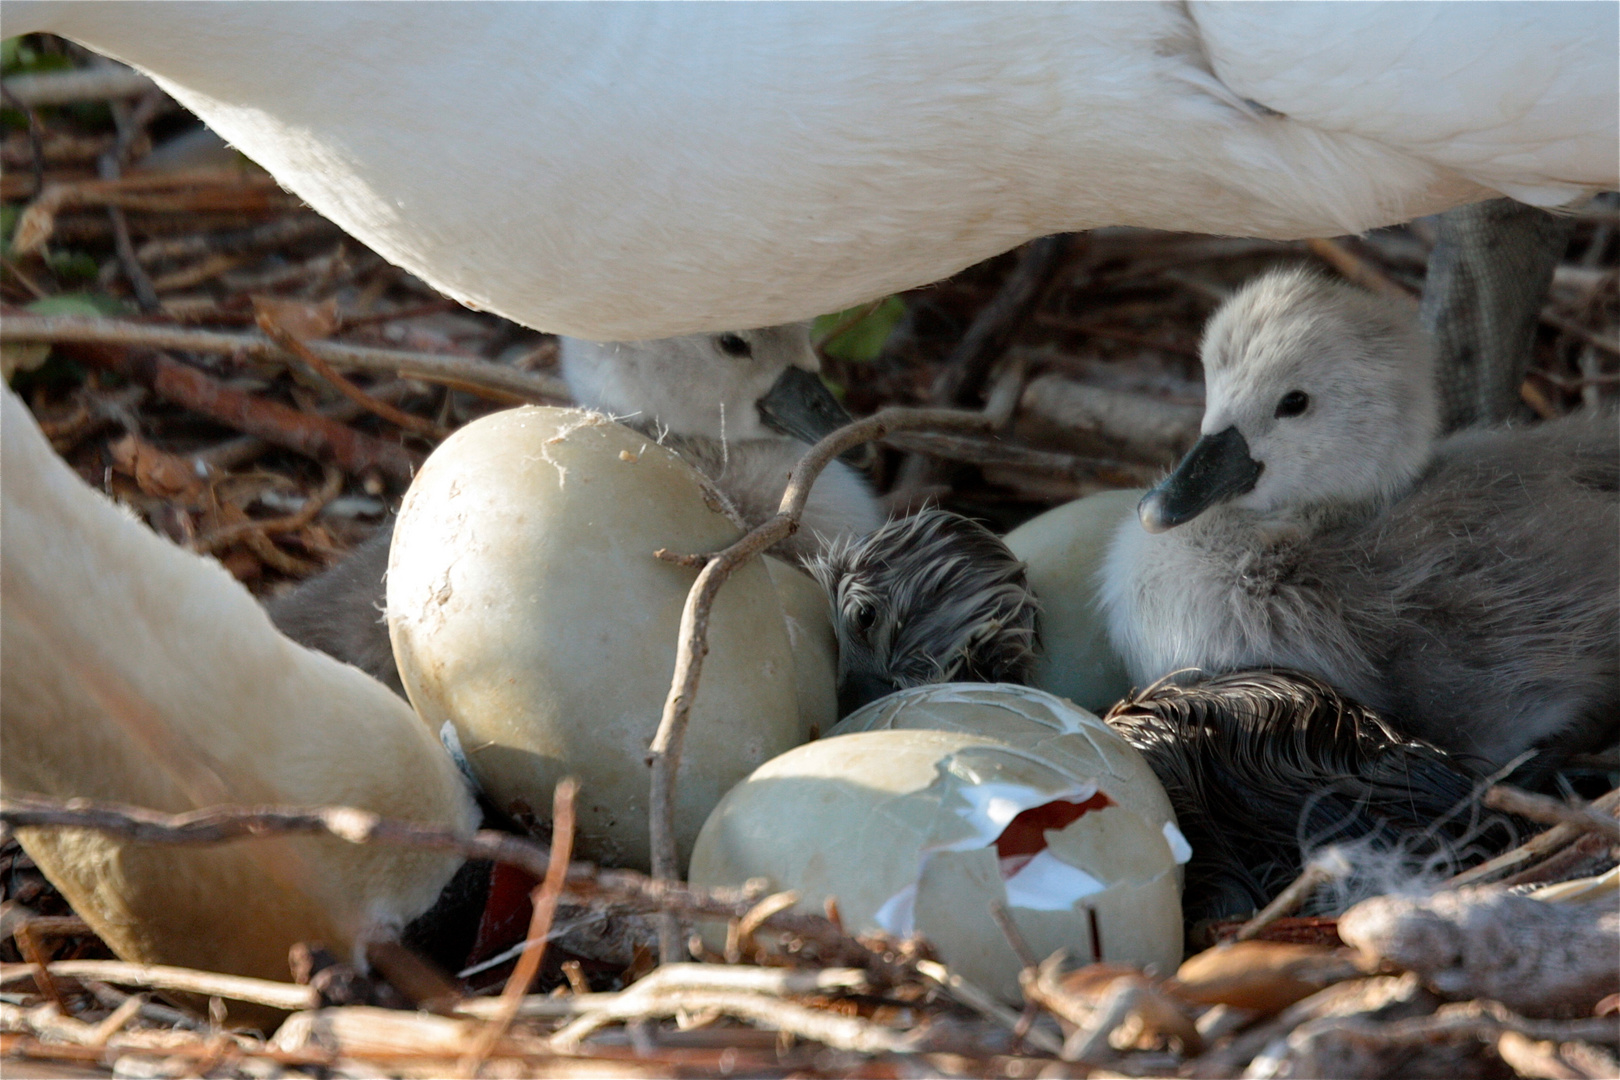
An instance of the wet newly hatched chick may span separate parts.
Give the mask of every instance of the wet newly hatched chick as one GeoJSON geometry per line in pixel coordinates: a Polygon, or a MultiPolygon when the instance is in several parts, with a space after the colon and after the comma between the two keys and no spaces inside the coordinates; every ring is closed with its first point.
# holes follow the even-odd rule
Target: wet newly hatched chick
{"type": "Polygon", "coordinates": [[[893,520],[863,538],[836,543],[807,566],[829,595],[838,643],[838,697],[841,716],[898,689],[936,682],[1027,682],[1032,662],[1038,604],[1026,581],[1025,568],[998,537],[975,521],[933,507],[907,518],[893,520]]]}
{"type": "Polygon", "coordinates": [[[1611,729],[1620,708],[1620,435],[1613,416],[1581,415],[1530,427],[1467,430],[1440,441],[1431,350],[1407,311],[1385,301],[1297,270],[1270,274],[1243,289],[1212,320],[1202,345],[1208,391],[1202,438],[1172,474],[1141,501],[1138,521],[1125,521],[1112,542],[1101,584],[1110,638],[1138,686],[1183,668],[1220,672],[1275,666],[1308,671],[1383,714],[1405,731],[1494,768],[1537,746],[1562,754],[1611,729]]]}
{"type": "MultiPolygon", "coordinates": [[[[615,416],[675,450],[714,481],[740,527],[754,527],[775,513],[792,467],[815,441],[851,420],[817,375],[818,362],[803,323],[723,334],[701,334],[653,341],[598,343],[561,339],[561,370],[579,404],[615,416]]],[[[388,522],[337,566],[268,603],[271,618],[287,637],[358,666],[402,694],[383,613],[392,522],[388,522]]],[[[824,544],[865,534],[878,526],[883,516],[863,477],[843,461],[833,461],[813,485],[798,534],[771,549],[774,554],[801,560],[818,553],[824,544]]]]}
{"type": "Polygon", "coordinates": [[[1187,686],[1165,680],[1114,707],[1104,720],[1142,752],[1171,799],[1180,827],[1191,845],[1183,904],[1189,920],[1246,916],[1267,903],[1296,878],[1313,851],[1339,846],[1349,865],[1349,878],[1335,890],[1336,907],[1386,890],[1392,882],[1435,873],[1449,874],[1516,841],[1515,819],[1479,807],[1483,782],[1469,766],[1429,743],[1401,735],[1373,711],[1347,699],[1318,678],[1285,670],[1226,674],[1187,686]]]}

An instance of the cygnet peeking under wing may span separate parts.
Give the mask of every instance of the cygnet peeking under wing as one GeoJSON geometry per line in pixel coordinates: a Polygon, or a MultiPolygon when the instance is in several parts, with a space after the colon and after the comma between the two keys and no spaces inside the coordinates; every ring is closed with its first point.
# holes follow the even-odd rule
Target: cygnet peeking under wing
{"type": "Polygon", "coordinates": [[[1202,438],[1172,474],[1142,500],[1138,522],[1121,526],[1104,571],[1103,596],[1112,640],[1139,686],[1184,667],[1212,673],[1278,665],[1311,672],[1441,747],[1500,766],[1534,745],[1569,751],[1612,723],[1620,704],[1620,662],[1615,645],[1620,608],[1620,439],[1613,416],[1577,416],[1528,428],[1473,429],[1438,441],[1432,351],[1405,312],[1357,290],[1296,271],[1270,274],[1242,290],[1211,321],[1202,344],[1208,392],[1202,438]]]}
{"type": "MultiPolygon", "coordinates": [[[[564,338],[561,345],[562,372],[579,404],[611,414],[663,441],[711,479],[730,503],[740,525],[755,526],[775,513],[792,467],[812,443],[851,419],[818,377],[818,363],[803,323],[745,331],[623,343],[596,343],[564,338]]],[[[269,615],[286,636],[360,667],[403,695],[384,618],[385,581],[393,524],[389,521],[341,563],[268,604],[269,615]]],[[[864,478],[843,462],[833,461],[814,486],[798,533],[771,550],[795,558],[807,558],[828,542],[869,532],[883,520],[864,478]]]]}
{"type": "MultiPolygon", "coordinates": [[[[852,419],[820,380],[818,362],[805,323],[743,331],[630,342],[600,343],[561,338],[561,371],[576,401],[650,433],[714,481],[744,526],[755,527],[776,513],[791,470],[810,445],[852,419]]],[[[797,534],[773,547],[773,553],[803,560],[841,537],[860,536],[878,527],[884,518],[863,477],[843,461],[833,461],[813,485],[797,534]]]]}

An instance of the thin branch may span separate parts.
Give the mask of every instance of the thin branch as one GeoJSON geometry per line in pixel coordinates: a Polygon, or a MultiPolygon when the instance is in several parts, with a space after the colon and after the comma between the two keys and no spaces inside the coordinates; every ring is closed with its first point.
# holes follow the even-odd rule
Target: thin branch
{"type": "MultiPolygon", "coordinates": [[[[1010,1031],[1019,1031],[1022,1017],[981,988],[952,972],[940,963],[925,960],[918,962],[917,968],[923,975],[943,988],[954,998],[986,1018],[1010,1031]]],[[[1062,1044],[1050,1032],[1038,1029],[1031,1029],[1023,1033],[1023,1037],[1030,1045],[1055,1056],[1061,1052],[1062,1044]]]]}
{"type": "Polygon", "coordinates": [[[278,518],[237,522],[223,526],[192,541],[189,546],[194,551],[210,553],[228,545],[253,532],[267,536],[274,533],[292,532],[302,528],[315,518],[342,490],[345,476],[339,469],[327,467],[321,488],[309,496],[295,512],[278,518]]]}
{"type": "MultiPolygon", "coordinates": [[[[647,760],[651,768],[650,827],[653,877],[672,882],[681,877],[674,831],[675,778],[678,772],[683,741],[708,649],[707,637],[710,614],[719,589],[740,565],[796,532],[814,481],[833,459],[850,449],[897,431],[930,428],[985,431],[990,422],[980,413],[951,410],[891,408],[845,426],[822,439],[801,458],[792,471],[777,514],[744,535],[731,546],[710,556],[691,587],[683,608],[677,657],[670,689],[647,760]]],[[[677,928],[666,920],[660,927],[660,949],[663,962],[680,960],[683,942],[677,928]]]]}
{"type": "Polygon", "coordinates": [[[1540,314],[1540,321],[1593,347],[1614,355],[1620,355],[1620,341],[1606,337],[1550,309],[1544,308],[1540,314]]]}
{"type": "Polygon", "coordinates": [[[1300,876],[1236,932],[1233,941],[1245,941],[1255,938],[1267,927],[1280,918],[1290,914],[1308,899],[1317,887],[1338,877],[1340,871],[1318,858],[1308,863],[1300,876]]]}
{"type": "MultiPolygon", "coordinates": [[[[1569,824],[1560,824],[1532,838],[1518,847],[1462,872],[1445,881],[1442,886],[1449,888],[1486,881],[1517,871],[1528,863],[1557,852],[1580,837],[1583,831],[1569,824]]],[[[1620,789],[1615,789],[1593,801],[1592,808],[1601,812],[1613,814],[1620,810],[1620,789]]]]}
{"type": "Polygon", "coordinates": [[[1620,821],[1589,806],[1575,806],[1551,797],[1530,793],[1507,785],[1497,784],[1486,791],[1483,801],[1486,806],[1548,825],[1568,825],[1583,832],[1596,833],[1614,843],[1620,843],[1620,821]]]}
{"type": "Polygon", "coordinates": [[[1379,1047],[1408,1046],[1466,1038],[1494,1044],[1504,1032],[1511,1031],[1531,1039],[1613,1043],[1620,1042],[1620,1021],[1613,1017],[1597,1017],[1568,1020],[1541,1020],[1525,1018],[1495,1001],[1480,1000],[1441,1007],[1434,1014],[1393,1021],[1368,1019],[1365,1015],[1347,1017],[1333,1027],[1334,1033],[1359,1044],[1379,1047]]]}
{"type": "MultiPolygon", "coordinates": [[[[74,346],[76,358],[116,370],[128,378],[151,386],[160,396],[248,434],[321,461],[330,460],[348,473],[362,475],[373,470],[402,485],[410,483],[421,459],[403,446],[367,435],[319,414],[303,412],[227,385],[199,370],[158,353],[141,352],[96,344],[74,346]]],[[[8,318],[3,325],[8,327],[16,320],[8,318]]]]}
{"type": "Polygon", "coordinates": [[[544,879],[533,895],[533,911],[524,949],[503,990],[500,1009],[476,1039],[472,1048],[460,1063],[458,1071],[464,1076],[475,1077],[481,1065],[508,1030],[540,968],[558,901],[564,888],[573,845],[576,815],[575,808],[579,785],[573,777],[564,777],[554,789],[552,822],[555,847],[544,879]]]}
{"type": "MultiPolygon", "coordinates": [[[[117,261],[127,280],[141,310],[147,314],[161,310],[161,301],[152,280],[137,258],[126,215],[121,206],[109,205],[106,210],[111,224],[117,261]]],[[[98,171],[102,179],[113,182],[120,180],[122,170],[121,151],[128,147],[127,111],[122,102],[113,102],[113,115],[120,129],[117,148],[108,150],[97,159],[98,171]]]]}
{"type": "Polygon", "coordinates": [[[27,106],[63,105],[78,102],[138,97],[157,88],[151,78],[124,65],[109,61],[90,67],[68,70],[23,74],[6,78],[3,83],[6,94],[27,106]]]}
{"type": "MultiPolygon", "coordinates": [[[[284,362],[290,357],[280,346],[261,335],[187,329],[115,319],[78,316],[40,316],[7,309],[0,327],[0,341],[36,341],[112,345],[239,356],[253,360],[284,362]]],[[[311,351],[336,367],[394,374],[464,389],[506,402],[515,400],[542,403],[572,400],[563,380],[479,360],[331,342],[316,342],[309,345],[311,351]]]]}
{"type": "MultiPolygon", "coordinates": [[[[142,843],[190,845],[290,834],[325,834],[356,844],[380,843],[512,864],[543,880],[552,863],[547,847],[522,837],[487,829],[465,836],[450,829],[390,819],[353,807],[244,807],[220,806],[174,815],[137,807],[78,799],[63,801],[28,795],[0,798],[0,824],[13,829],[50,827],[91,829],[142,843]]],[[[576,861],[567,870],[565,894],[580,899],[598,898],[625,911],[640,913],[671,911],[690,919],[741,919],[754,909],[760,895],[744,889],[697,890],[676,882],[657,881],[634,871],[601,868],[576,861]]],[[[911,969],[850,936],[822,916],[787,909],[764,918],[762,927],[801,937],[838,956],[854,960],[891,982],[904,978],[911,969]]]]}
{"type": "Polygon", "coordinates": [[[868,1054],[913,1052],[916,1036],[881,1026],[857,1016],[846,1016],[815,1009],[755,993],[735,991],[670,989],[638,992],[634,987],[562,1028],[552,1038],[552,1045],[563,1052],[577,1052],[582,1041],[593,1032],[616,1021],[715,1011],[821,1043],[833,1048],[868,1054]]]}
{"type": "Polygon", "coordinates": [[[337,372],[329,363],[278,322],[270,312],[261,310],[256,317],[257,324],[264,333],[284,350],[300,359],[347,398],[363,409],[401,428],[437,441],[443,441],[450,433],[449,429],[401,410],[387,403],[374,398],[337,372]]]}
{"type": "Polygon", "coordinates": [[[1416,305],[1417,298],[1371,262],[1361,257],[1336,239],[1314,238],[1304,241],[1307,250],[1330,265],[1349,281],[1377,294],[1416,305]]]}
{"type": "Polygon", "coordinates": [[[908,452],[924,454],[947,460],[982,466],[1003,466],[1056,475],[1069,479],[1097,477],[1130,485],[1146,485],[1158,471],[1151,466],[1108,458],[1093,457],[1046,451],[992,439],[967,437],[929,432],[901,432],[885,438],[884,442],[908,452]]]}
{"type": "MultiPolygon", "coordinates": [[[[162,965],[148,965],[112,960],[69,960],[49,964],[50,974],[59,977],[95,980],[122,985],[214,996],[290,1011],[319,1008],[319,993],[311,987],[247,977],[226,975],[162,965]]],[[[0,986],[11,986],[33,974],[28,964],[0,964],[0,986]]]]}
{"type": "Polygon", "coordinates": [[[1017,264],[993,299],[981,309],[941,369],[930,391],[931,402],[943,406],[968,404],[976,397],[996,360],[1005,352],[1012,337],[1040,304],[1075,247],[1075,234],[1056,234],[1032,240],[1021,252],[1017,264]]]}

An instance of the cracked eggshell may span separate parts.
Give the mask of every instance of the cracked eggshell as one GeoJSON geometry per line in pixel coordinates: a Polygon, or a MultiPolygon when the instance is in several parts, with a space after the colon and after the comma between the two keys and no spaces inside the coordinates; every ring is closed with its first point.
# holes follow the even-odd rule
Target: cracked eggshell
{"type": "MultiPolygon", "coordinates": [[[[488,416],[458,431],[427,460],[404,500],[394,534],[387,583],[387,617],[399,670],[412,703],[434,731],[450,720],[474,774],[499,807],[518,816],[547,816],[555,783],[570,773],[580,779],[577,848],[584,859],[643,868],[649,864],[647,754],[672,677],[682,608],[696,571],[655,558],[657,549],[696,553],[720,550],[740,536],[708,482],[677,456],[629,428],[581,410],[527,407],[488,416]]],[[[777,590],[767,567],[756,561],[735,572],[719,595],[709,629],[709,649],[678,775],[675,830],[683,857],[719,797],[759,764],[803,741],[794,658],[777,590]]]]}
{"type": "Polygon", "coordinates": [[[1096,715],[1050,693],[1016,684],[948,683],[912,687],[886,696],[852,713],[831,730],[832,735],[881,730],[940,730],[961,732],[1015,745],[1069,775],[1094,777],[1105,786],[1111,798],[1164,831],[1179,864],[1191,855],[1168,796],[1142,754],[1096,715]]]}
{"type": "Polygon", "coordinates": [[[954,971],[1008,1001],[1021,1001],[1017,978],[1021,963],[989,912],[991,901],[1002,901],[1034,950],[1043,957],[1063,947],[1080,960],[1094,959],[1089,911],[1096,911],[1103,959],[1174,969],[1181,956],[1182,926],[1175,860],[1162,827],[1108,796],[1106,783],[1056,767],[1028,749],[964,731],[910,729],[870,731],[832,737],[797,748],[762,766],[720,802],[698,838],[688,876],[696,887],[740,886],[751,878],[764,877],[772,890],[797,890],[800,910],[821,912],[828,897],[836,897],[843,924],[854,932],[922,933],[954,971]]]}
{"type": "Polygon", "coordinates": [[[1027,565],[1027,580],[1042,606],[1037,625],[1039,644],[1031,685],[1071,700],[1088,709],[1103,712],[1128,694],[1132,686],[1123,662],[1108,640],[1106,617],[1100,606],[1100,577],[1111,542],[1121,522],[1133,516],[1144,490],[1132,489],[1097,493],[1056,508],[1025,523],[1003,538],[1011,551],[1027,565]]]}

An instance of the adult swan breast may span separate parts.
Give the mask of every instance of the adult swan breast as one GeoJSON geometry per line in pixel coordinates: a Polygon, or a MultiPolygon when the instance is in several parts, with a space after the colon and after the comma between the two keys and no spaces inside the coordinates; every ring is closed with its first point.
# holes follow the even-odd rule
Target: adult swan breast
{"type": "Polygon", "coordinates": [[[1593,190],[1617,186],[1617,6],[1610,4],[1263,5],[1148,2],[1028,5],[292,4],[58,3],[7,2],[4,33],[54,31],[139,67],[307,202],[386,257],[458,299],[540,329],[593,339],[646,338],[787,322],[932,281],[1037,235],[1113,224],[1283,238],[1353,233],[1502,193],[1542,205],[1567,205],[1593,190]]]}

